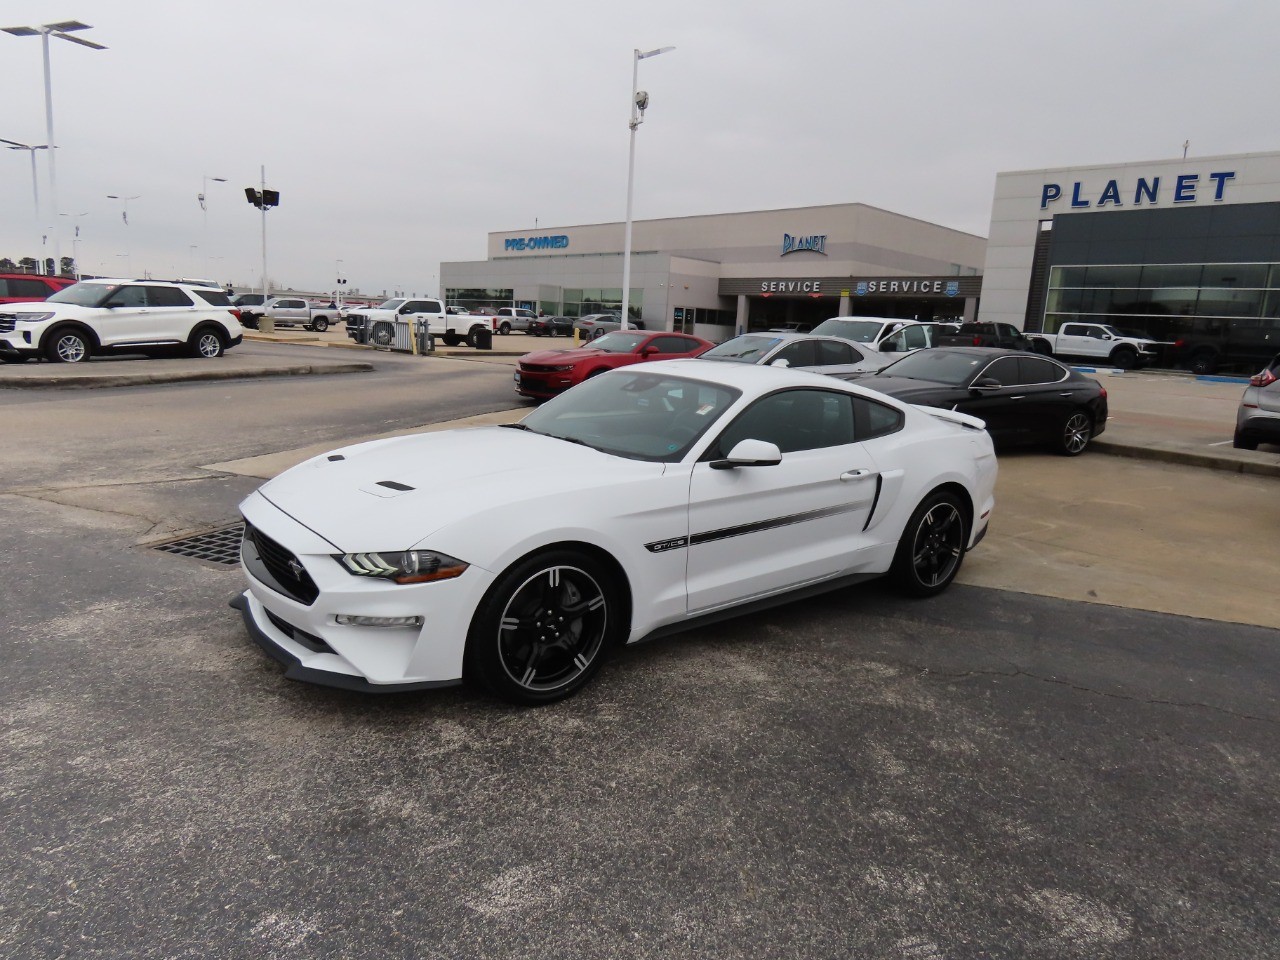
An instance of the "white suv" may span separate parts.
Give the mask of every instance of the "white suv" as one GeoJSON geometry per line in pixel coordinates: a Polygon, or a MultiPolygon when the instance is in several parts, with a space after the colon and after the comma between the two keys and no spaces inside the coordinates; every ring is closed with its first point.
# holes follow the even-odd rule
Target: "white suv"
{"type": "Polygon", "coordinates": [[[180,282],[100,279],[75,283],[41,302],[0,305],[0,361],[16,364],[40,356],[54,362],[82,363],[97,353],[148,353],[159,349],[180,347],[193,357],[214,358],[241,342],[243,334],[238,312],[223,290],[180,282]]]}

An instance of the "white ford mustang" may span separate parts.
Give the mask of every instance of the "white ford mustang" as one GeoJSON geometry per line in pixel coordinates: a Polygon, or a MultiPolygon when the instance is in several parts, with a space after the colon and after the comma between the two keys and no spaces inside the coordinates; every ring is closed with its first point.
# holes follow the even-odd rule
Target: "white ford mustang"
{"type": "Polygon", "coordinates": [[[359,444],[314,458],[269,481],[240,505],[246,524],[241,559],[250,587],[234,601],[254,639],[298,680],[367,691],[420,689],[473,679],[514,703],[539,704],[565,697],[588,683],[611,647],[888,573],[910,595],[929,596],[945,588],[987,529],[997,469],[991,441],[980,420],[947,410],[913,407],[846,382],[795,370],[678,359],[628,367],[588,380],[511,425],[462,429],[359,444]],[[444,501],[435,488],[470,490],[467,502],[444,501]]]}

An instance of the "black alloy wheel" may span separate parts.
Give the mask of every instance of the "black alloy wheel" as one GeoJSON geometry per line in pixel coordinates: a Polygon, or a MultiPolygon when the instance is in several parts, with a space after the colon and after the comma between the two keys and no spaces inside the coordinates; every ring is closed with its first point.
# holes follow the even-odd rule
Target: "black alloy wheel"
{"type": "Polygon", "coordinates": [[[1058,452],[1065,456],[1077,456],[1085,450],[1092,436],[1092,421],[1089,415],[1083,411],[1077,410],[1068,415],[1064,423],[1058,441],[1058,452]]]}
{"type": "Polygon", "coordinates": [[[510,568],[495,582],[481,603],[470,627],[467,648],[467,671],[501,698],[522,705],[546,704],[568,697],[585,685],[599,669],[618,627],[618,590],[596,561],[573,550],[554,550],[529,557],[510,568]]]}
{"type": "Polygon", "coordinates": [[[1189,366],[1191,372],[1197,375],[1209,375],[1215,371],[1217,364],[1216,354],[1209,350],[1200,350],[1192,355],[1189,366]]]}
{"type": "Polygon", "coordinates": [[[961,501],[955,494],[941,490],[926,498],[916,509],[902,534],[891,569],[891,575],[903,591],[914,597],[928,597],[938,594],[948,586],[957,574],[963,560],[967,543],[968,530],[961,501]]]}
{"type": "Polygon", "coordinates": [[[1135,367],[1137,363],[1137,355],[1134,350],[1127,348],[1122,348],[1114,351],[1111,357],[1111,361],[1114,366],[1123,370],[1129,370],[1135,367]]]}

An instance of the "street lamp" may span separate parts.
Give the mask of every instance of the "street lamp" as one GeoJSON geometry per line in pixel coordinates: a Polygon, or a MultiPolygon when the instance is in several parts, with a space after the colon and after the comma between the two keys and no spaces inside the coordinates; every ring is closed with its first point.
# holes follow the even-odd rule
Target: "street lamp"
{"type": "Polygon", "coordinates": [[[128,226],[127,211],[128,200],[140,199],[141,195],[106,195],[110,199],[119,199],[123,201],[122,218],[125,225],[128,226]]]}
{"type": "Polygon", "coordinates": [[[261,169],[260,189],[249,187],[245,188],[246,199],[262,212],[262,294],[264,302],[268,299],[267,248],[266,214],[268,209],[279,206],[280,200],[279,191],[266,188],[265,183],[265,165],[261,169]]]}
{"type": "Polygon", "coordinates": [[[203,216],[203,244],[206,250],[206,266],[205,273],[208,274],[208,252],[209,248],[208,237],[207,195],[209,181],[221,183],[227,182],[227,178],[211,177],[206,174],[202,178],[202,189],[198,197],[203,216]]]}
{"type": "Polygon", "coordinates": [[[30,155],[33,195],[34,220],[39,234],[40,222],[40,212],[37,171],[35,151],[48,149],[48,145],[30,145],[14,141],[0,139],[0,143],[12,150],[27,150],[30,155]]]}
{"type": "MultiPolygon", "coordinates": [[[[81,277],[80,263],[78,252],[78,247],[80,231],[79,223],[75,223],[73,237],[73,263],[75,280],[79,281],[81,277]]],[[[88,211],[76,214],[72,214],[62,213],[60,216],[69,218],[74,221],[84,216],[88,215],[88,211]]]]}
{"type": "MultiPolygon", "coordinates": [[[[17,36],[40,36],[42,41],[48,154],[51,202],[53,216],[50,221],[56,226],[59,209],[56,175],[56,155],[52,105],[50,59],[48,39],[51,35],[95,50],[105,50],[105,46],[69,34],[74,31],[86,30],[92,27],[77,21],[65,21],[37,26],[19,26],[0,28],[4,32],[17,36]]],[[[60,240],[55,229],[55,255],[57,266],[60,271],[60,240]]]]}
{"type": "Polygon", "coordinates": [[[342,300],[343,288],[347,282],[342,276],[342,265],[344,261],[338,258],[335,262],[336,296],[336,307],[340,310],[342,306],[342,300]]]}
{"type": "Polygon", "coordinates": [[[675,50],[674,45],[642,52],[638,49],[633,50],[633,83],[629,124],[630,132],[630,143],[627,188],[626,215],[624,238],[624,255],[620,330],[628,329],[632,234],[632,208],[636,131],[643,120],[643,114],[649,103],[648,92],[638,91],[638,63],[642,60],[675,50]]]}

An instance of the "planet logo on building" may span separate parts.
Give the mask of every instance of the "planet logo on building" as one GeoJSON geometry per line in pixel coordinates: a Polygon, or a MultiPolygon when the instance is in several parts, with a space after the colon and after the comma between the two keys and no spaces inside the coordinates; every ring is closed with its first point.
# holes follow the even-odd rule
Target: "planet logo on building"
{"type": "Polygon", "coordinates": [[[865,296],[868,291],[868,283],[865,281],[856,282],[855,290],[856,296],[865,296]]]}
{"type": "Polygon", "coordinates": [[[958,281],[948,281],[945,286],[944,292],[946,296],[951,297],[958,295],[959,291],[959,285],[958,281]]]}

